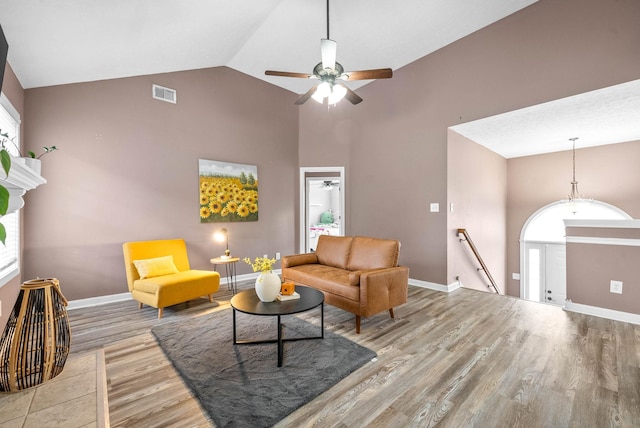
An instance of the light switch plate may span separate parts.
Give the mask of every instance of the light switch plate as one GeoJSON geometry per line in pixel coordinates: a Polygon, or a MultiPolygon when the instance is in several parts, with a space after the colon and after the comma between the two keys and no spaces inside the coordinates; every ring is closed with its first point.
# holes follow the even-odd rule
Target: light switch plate
{"type": "Polygon", "coordinates": [[[439,212],[439,203],[431,203],[430,206],[430,212],[439,212]]]}

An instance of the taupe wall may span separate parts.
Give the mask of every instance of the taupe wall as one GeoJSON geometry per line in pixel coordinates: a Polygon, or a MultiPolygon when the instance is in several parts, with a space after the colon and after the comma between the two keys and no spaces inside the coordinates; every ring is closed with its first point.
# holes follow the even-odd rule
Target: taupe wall
{"type": "MultiPolygon", "coordinates": [[[[519,296],[520,282],[510,278],[512,272],[520,272],[519,241],[522,228],[529,217],[542,207],[553,202],[567,198],[571,188],[572,172],[572,151],[554,153],[510,159],[507,161],[508,175],[507,268],[508,294],[519,296]]],[[[618,207],[634,218],[640,218],[640,169],[637,165],[640,158],[640,141],[624,143],[576,150],[576,178],[579,184],[579,188],[584,197],[599,200],[618,207]]]]}
{"type": "MultiPolygon", "coordinates": [[[[127,292],[121,245],[126,241],[181,237],[186,239],[192,268],[212,269],[209,259],[224,252],[222,245],[212,240],[212,233],[223,226],[229,230],[229,245],[234,255],[254,257],[277,252],[293,254],[295,246],[294,222],[296,201],[298,116],[293,93],[224,67],[26,90],[25,108],[27,120],[25,142],[32,149],[56,144],[60,150],[43,158],[42,173],[49,183],[27,194],[25,212],[24,277],[57,277],[64,293],[69,300],[127,292]],[[198,158],[258,165],[259,197],[259,222],[201,224],[199,217],[198,158]],[[164,103],[151,98],[152,83],[177,90],[177,104],[164,103]]],[[[250,272],[250,268],[242,263],[238,265],[238,274],[250,272]]]]}
{"type": "Polygon", "coordinates": [[[448,253],[447,264],[448,270],[447,283],[451,284],[458,278],[465,287],[484,291],[493,290],[488,288],[490,282],[484,272],[476,270],[480,267],[467,242],[460,242],[457,233],[457,228],[466,228],[501,293],[505,293],[506,241],[507,192],[507,163],[506,159],[480,145],[449,129],[448,136],[448,203],[443,209],[448,212],[448,253]]]}
{"type": "Polygon", "coordinates": [[[574,303],[610,309],[640,315],[640,265],[638,261],[640,257],[640,229],[627,227],[631,221],[621,221],[619,228],[613,228],[567,227],[567,240],[587,240],[593,237],[595,242],[567,242],[567,298],[574,303]],[[623,282],[622,294],[610,293],[610,280],[623,282]],[[612,243],[616,240],[620,240],[619,245],[602,244],[603,241],[612,243]]]}
{"type": "MultiPolygon", "coordinates": [[[[443,207],[447,201],[447,128],[453,125],[637,79],[640,68],[640,2],[633,0],[541,0],[533,5],[415,62],[395,72],[393,79],[377,81],[358,90],[364,101],[355,107],[342,103],[328,112],[326,108],[310,101],[300,108],[300,166],[343,165],[347,166],[348,190],[347,214],[351,233],[398,238],[403,242],[400,261],[410,267],[412,278],[443,284],[447,282],[447,257],[449,233],[446,212],[428,213],[429,202],[438,202],[443,207]]],[[[510,283],[507,292],[514,294],[514,285],[510,283]]],[[[383,57],[378,66],[386,65],[383,57]]],[[[344,62],[347,68],[357,66],[344,62]]],[[[514,250],[510,241],[508,251],[514,250]]]]}
{"type": "MultiPolygon", "coordinates": [[[[21,130],[21,134],[24,134],[24,91],[9,64],[6,64],[5,68],[2,91],[20,115],[22,120],[21,130]]],[[[2,307],[2,314],[0,317],[0,330],[3,331],[14,304],[19,292],[22,281],[19,275],[0,288],[0,300],[2,307]]],[[[24,242],[24,235],[21,240],[24,242]]],[[[23,214],[20,218],[24,219],[23,214]]]]}

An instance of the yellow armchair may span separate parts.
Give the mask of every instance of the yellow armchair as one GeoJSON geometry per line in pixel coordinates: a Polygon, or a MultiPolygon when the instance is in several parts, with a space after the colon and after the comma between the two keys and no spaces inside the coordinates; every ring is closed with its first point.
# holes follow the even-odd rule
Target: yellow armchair
{"type": "Polygon", "coordinates": [[[162,318],[163,308],[197,298],[201,296],[208,296],[210,302],[213,302],[212,294],[219,290],[220,278],[219,273],[211,271],[190,269],[185,241],[180,238],[170,240],[162,240],[127,242],[123,244],[123,251],[128,288],[133,298],[138,301],[141,309],[143,304],[158,308],[158,319],[162,318]]]}

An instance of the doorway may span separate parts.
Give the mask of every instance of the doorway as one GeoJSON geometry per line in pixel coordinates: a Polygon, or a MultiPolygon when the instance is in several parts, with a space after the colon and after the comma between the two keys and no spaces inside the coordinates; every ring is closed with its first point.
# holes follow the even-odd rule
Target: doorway
{"type": "Polygon", "coordinates": [[[320,235],[344,236],[346,228],[345,203],[345,174],[344,167],[300,167],[300,235],[299,252],[303,253],[315,251],[316,244],[320,235]]]}
{"type": "Polygon", "coordinates": [[[524,224],[521,234],[520,243],[521,277],[520,296],[524,299],[558,305],[563,305],[566,299],[566,245],[564,219],[632,219],[627,213],[616,207],[600,201],[591,201],[579,202],[575,214],[567,207],[566,201],[557,201],[542,208],[532,215],[524,224]]]}

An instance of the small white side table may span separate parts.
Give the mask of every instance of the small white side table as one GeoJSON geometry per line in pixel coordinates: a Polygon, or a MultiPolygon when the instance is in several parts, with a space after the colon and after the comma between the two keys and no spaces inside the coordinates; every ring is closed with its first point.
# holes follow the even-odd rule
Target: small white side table
{"type": "Polygon", "coordinates": [[[214,266],[214,271],[218,271],[216,269],[217,265],[224,265],[226,274],[228,291],[232,291],[234,295],[237,293],[237,278],[236,265],[240,258],[236,257],[224,258],[220,257],[210,259],[210,261],[214,266]]]}

